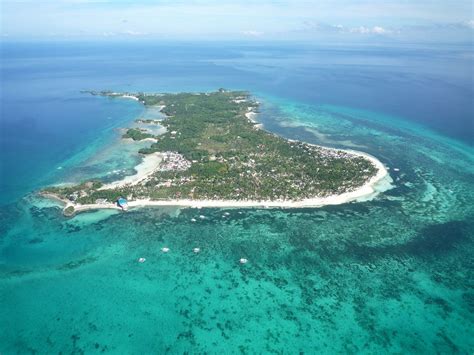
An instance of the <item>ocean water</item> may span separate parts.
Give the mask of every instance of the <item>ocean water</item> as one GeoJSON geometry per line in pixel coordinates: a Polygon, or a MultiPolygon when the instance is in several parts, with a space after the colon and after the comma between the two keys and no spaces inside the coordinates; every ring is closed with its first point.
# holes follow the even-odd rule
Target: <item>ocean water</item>
{"type": "Polygon", "coordinates": [[[427,47],[315,46],[270,44],[68,43],[3,43],[1,60],[0,253],[0,352],[6,354],[41,353],[307,353],[472,353],[474,349],[474,236],[473,59],[472,46],[427,47]],[[132,100],[98,98],[79,93],[84,89],[164,92],[215,90],[220,87],[250,90],[262,104],[259,118],[265,128],[286,137],[334,147],[356,149],[373,154],[388,167],[395,186],[374,200],[316,209],[272,210],[143,208],[121,213],[100,210],[65,219],[56,203],[38,198],[34,192],[45,184],[79,181],[89,176],[112,180],[131,173],[141,158],[135,153],[137,145],[120,141],[120,130],[139,117],[157,117],[132,100]],[[243,266],[238,262],[243,256],[250,261],[243,266]],[[170,247],[166,255],[159,249],[170,247]],[[194,246],[202,250],[194,255],[194,246]]]}

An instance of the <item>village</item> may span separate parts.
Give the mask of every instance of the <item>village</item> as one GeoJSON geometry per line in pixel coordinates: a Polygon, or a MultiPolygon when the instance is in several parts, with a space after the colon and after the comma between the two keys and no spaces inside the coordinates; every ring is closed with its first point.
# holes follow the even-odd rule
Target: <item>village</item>
{"type": "MultiPolygon", "coordinates": [[[[150,140],[150,146],[138,150],[145,159],[156,154],[157,164],[144,177],[135,179],[125,178],[123,183],[104,185],[99,182],[86,182],[75,187],[54,187],[48,190],[76,204],[91,204],[104,205],[117,202],[119,198],[131,200],[154,200],[161,201],[181,199],[201,200],[252,201],[300,201],[306,199],[319,198],[353,191],[366,183],[378,172],[371,160],[360,155],[345,151],[321,147],[298,141],[285,139],[258,127],[254,117],[258,109],[258,103],[252,99],[248,93],[239,91],[234,92],[221,89],[213,93],[147,94],[123,94],[136,98],[146,106],[158,107],[163,116],[159,123],[164,129],[159,135],[155,135],[141,127],[129,129],[123,137],[141,141],[150,140]]],[[[105,96],[120,97],[120,93],[103,92],[105,96]]],[[[152,121],[143,119],[134,124],[145,125],[152,121]]]]}

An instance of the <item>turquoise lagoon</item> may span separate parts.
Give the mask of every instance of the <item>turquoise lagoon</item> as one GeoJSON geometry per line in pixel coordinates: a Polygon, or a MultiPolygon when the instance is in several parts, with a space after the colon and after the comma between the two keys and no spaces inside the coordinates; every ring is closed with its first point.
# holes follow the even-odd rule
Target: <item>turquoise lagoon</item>
{"type": "MultiPolygon", "coordinates": [[[[0,353],[187,353],[473,353],[474,311],[474,151],[464,135],[455,138],[453,126],[448,137],[439,127],[387,108],[384,112],[366,102],[362,107],[338,100],[318,100],[286,93],[287,84],[270,89],[256,82],[262,78],[252,76],[245,87],[236,71],[247,70],[249,60],[259,64],[250,54],[234,55],[235,48],[206,68],[210,59],[195,48],[188,71],[201,78],[203,65],[211,77],[196,88],[176,71],[172,79],[161,74],[154,89],[143,72],[127,79],[130,86],[104,74],[104,83],[94,82],[95,88],[141,89],[153,91],[207,90],[219,80],[231,87],[252,89],[262,106],[259,118],[265,128],[285,137],[333,147],[362,150],[376,156],[388,167],[394,186],[373,200],[315,209],[201,209],[151,208],[135,209],[126,213],[96,211],[65,219],[56,203],[38,198],[33,192],[42,184],[70,182],[93,176],[111,180],[130,173],[140,159],[133,144],[120,142],[120,128],[140,117],[155,117],[156,112],[147,112],[134,101],[76,95],[85,116],[96,118],[84,134],[78,133],[77,142],[63,156],[45,161],[30,174],[31,182],[2,206],[0,213],[0,353]],[[250,261],[244,265],[238,262],[243,256],[250,261]],[[162,246],[170,248],[169,253],[161,253],[162,246]],[[137,263],[142,256],[147,262],[137,263]]],[[[76,96],[72,89],[70,94],[48,92],[54,97],[76,96]]],[[[76,106],[62,103],[58,111],[70,110],[76,106]]],[[[330,69],[331,82],[341,69],[330,69]]],[[[296,58],[281,60],[291,68],[296,58]]],[[[300,78],[288,70],[285,75],[300,78]]]]}

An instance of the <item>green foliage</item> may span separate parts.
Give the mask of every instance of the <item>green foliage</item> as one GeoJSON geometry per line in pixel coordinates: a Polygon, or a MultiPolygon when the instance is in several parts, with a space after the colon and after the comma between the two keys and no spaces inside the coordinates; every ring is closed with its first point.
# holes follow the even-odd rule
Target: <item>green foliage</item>
{"type": "MultiPolygon", "coordinates": [[[[245,91],[220,91],[212,93],[147,94],[139,93],[134,95],[147,106],[164,105],[162,112],[167,116],[159,123],[168,129],[152,146],[139,150],[143,154],[170,151],[177,152],[193,163],[187,171],[164,171],[155,173],[146,184],[111,190],[99,190],[99,182],[87,183],[71,187],[51,188],[47,190],[66,198],[73,193],[80,194],[77,203],[92,203],[100,197],[114,202],[120,195],[135,198],[168,199],[173,198],[256,200],[301,199],[345,192],[360,186],[377,172],[370,161],[360,157],[355,157],[343,152],[338,153],[299,142],[291,142],[268,132],[256,128],[245,116],[250,106],[255,112],[258,106],[245,91]]],[[[130,128],[123,137],[139,140],[154,136],[136,128],[130,128]]],[[[121,94],[104,92],[99,94],[114,97],[121,94]]]]}
{"type": "Polygon", "coordinates": [[[146,132],[145,130],[137,128],[131,128],[127,130],[127,132],[121,137],[126,138],[130,138],[134,140],[134,141],[138,141],[149,138],[154,138],[154,136],[153,135],[146,132]]]}
{"type": "Polygon", "coordinates": [[[201,163],[193,164],[189,171],[191,175],[203,179],[201,178],[207,179],[216,176],[222,175],[228,172],[228,166],[223,163],[212,161],[208,161],[201,163]]]}
{"type": "Polygon", "coordinates": [[[75,210],[76,209],[72,206],[68,206],[68,207],[64,209],[64,215],[67,216],[72,216],[74,214],[75,210]]]}

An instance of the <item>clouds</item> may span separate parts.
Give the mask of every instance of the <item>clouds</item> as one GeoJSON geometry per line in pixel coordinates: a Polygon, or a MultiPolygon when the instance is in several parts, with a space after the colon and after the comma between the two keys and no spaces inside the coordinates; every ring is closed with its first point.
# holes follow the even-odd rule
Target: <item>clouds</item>
{"type": "Polygon", "coordinates": [[[365,26],[363,25],[355,27],[347,27],[340,24],[334,25],[319,23],[313,23],[308,21],[304,21],[300,30],[300,32],[325,34],[324,33],[332,34],[351,35],[351,34],[358,35],[378,35],[382,36],[401,33],[399,29],[390,29],[383,27],[379,25],[371,26],[365,26]]]}
{"type": "Polygon", "coordinates": [[[124,36],[139,37],[148,36],[151,34],[146,32],[141,32],[129,30],[125,30],[127,31],[115,32],[103,32],[102,35],[104,37],[120,37],[124,36]]]}
{"type": "Polygon", "coordinates": [[[249,0],[160,0],[156,1],[146,0],[58,0],[54,1],[12,0],[0,0],[2,4],[1,31],[13,37],[29,38],[59,36],[84,38],[105,37],[172,39],[212,39],[216,40],[239,39],[269,40],[276,39],[296,40],[327,39],[353,40],[358,38],[391,39],[409,40],[428,37],[434,33],[449,33],[451,40],[461,40],[469,37],[474,25],[471,15],[471,2],[464,0],[457,0],[449,4],[441,0],[410,1],[406,0],[334,0],[330,1],[270,0],[255,1],[249,0]]]}
{"type": "Polygon", "coordinates": [[[352,28],[348,31],[351,33],[365,34],[369,34],[386,35],[392,33],[394,32],[390,30],[388,30],[380,26],[374,26],[370,28],[364,26],[360,26],[356,28],[352,28]]]}
{"type": "Polygon", "coordinates": [[[132,30],[127,30],[120,33],[125,35],[132,36],[146,36],[150,34],[146,32],[132,31],[134,30],[132,30]]]}
{"type": "Polygon", "coordinates": [[[468,20],[470,21],[466,21],[462,23],[462,25],[470,29],[474,30],[474,20],[468,20]]]}
{"type": "Polygon", "coordinates": [[[246,30],[241,32],[241,34],[248,37],[260,37],[264,35],[264,32],[252,30],[246,30]]]}

